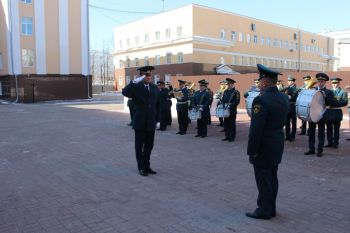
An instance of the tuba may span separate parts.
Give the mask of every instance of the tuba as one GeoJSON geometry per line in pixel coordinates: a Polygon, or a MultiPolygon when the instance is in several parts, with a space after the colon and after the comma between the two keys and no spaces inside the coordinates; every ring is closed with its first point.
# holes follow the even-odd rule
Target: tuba
{"type": "Polygon", "coordinates": [[[315,77],[311,77],[311,79],[310,79],[305,87],[305,89],[309,89],[313,88],[316,83],[318,82],[316,78],[315,77]]]}

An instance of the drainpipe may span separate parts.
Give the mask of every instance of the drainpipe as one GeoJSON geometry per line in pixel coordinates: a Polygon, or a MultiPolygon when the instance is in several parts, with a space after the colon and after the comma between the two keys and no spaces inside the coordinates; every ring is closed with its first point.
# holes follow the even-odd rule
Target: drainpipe
{"type": "Polygon", "coordinates": [[[16,98],[15,103],[18,103],[19,101],[18,89],[18,85],[17,74],[15,72],[14,67],[13,50],[13,46],[12,25],[12,14],[11,1],[8,1],[8,6],[9,20],[10,38],[10,48],[11,56],[10,54],[11,60],[11,65],[12,73],[13,73],[15,78],[15,82],[16,98]]]}
{"type": "Polygon", "coordinates": [[[89,25],[90,20],[89,9],[89,0],[87,0],[87,32],[88,36],[87,34],[88,40],[88,68],[87,77],[87,81],[88,89],[87,87],[88,93],[88,98],[93,98],[90,95],[90,84],[89,86],[90,82],[90,32],[89,28],[90,24],[89,25]]]}

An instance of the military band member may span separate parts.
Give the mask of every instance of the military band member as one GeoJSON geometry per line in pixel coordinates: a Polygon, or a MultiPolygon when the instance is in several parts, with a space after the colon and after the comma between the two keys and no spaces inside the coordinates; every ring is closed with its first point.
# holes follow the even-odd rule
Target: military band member
{"type": "MultiPolygon", "coordinates": [[[[302,120],[301,131],[298,135],[304,135],[308,134],[307,131],[308,131],[307,128],[307,121],[302,120]]],[[[311,78],[312,77],[308,75],[303,77],[304,83],[304,85],[300,88],[299,89],[300,91],[306,89],[307,87],[307,85],[309,81],[311,78]]]]}
{"type": "Polygon", "coordinates": [[[277,84],[278,91],[282,92],[284,88],[283,81],[284,80],[279,80],[278,79],[277,84]]]}
{"type": "MultiPolygon", "coordinates": [[[[205,82],[207,86],[207,91],[209,94],[209,109],[211,108],[214,98],[214,94],[212,90],[209,88],[208,87],[209,83],[210,82],[206,81],[205,82]]],[[[208,116],[207,114],[207,124],[210,125],[211,125],[211,118],[210,111],[208,116]]]]}
{"type": "Polygon", "coordinates": [[[201,111],[201,119],[197,119],[197,135],[194,137],[200,137],[204,138],[207,137],[207,125],[208,117],[210,117],[210,110],[209,106],[210,102],[210,95],[207,89],[207,82],[204,80],[200,80],[202,81],[199,81],[200,86],[200,90],[199,90],[195,92],[191,103],[192,105],[191,107],[201,111]]]}
{"type": "Polygon", "coordinates": [[[342,81],[342,79],[336,77],[331,79],[332,81],[332,90],[334,94],[334,98],[338,101],[338,106],[340,107],[331,107],[329,110],[327,122],[326,124],[327,128],[327,136],[328,144],[324,147],[329,147],[338,148],[339,142],[339,134],[341,122],[343,118],[343,113],[341,107],[343,107],[347,105],[348,104],[348,100],[347,93],[340,88],[340,81],[342,81]]]}
{"type": "Polygon", "coordinates": [[[160,118],[159,116],[160,122],[160,126],[159,130],[161,131],[165,131],[167,126],[168,120],[168,105],[169,93],[167,88],[165,88],[165,83],[162,81],[158,81],[157,83],[159,90],[160,111],[160,118]]]}
{"type": "Polygon", "coordinates": [[[229,109],[230,114],[229,117],[224,118],[224,119],[225,138],[221,140],[223,141],[227,141],[232,142],[235,140],[236,134],[236,124],[237,106],[239,105],[240,101],[240,91],[236,90],[234,85],[236,81],[230,78],[226,78],[227,83],[228,85],[228,89],[224,92],[222,100],[223,106],[225,109],[229,109]]]}
{"type": "Polygon", "coordinates": [[[296,106],[295,106],[299,90],[296,86],[295,83],[296,79],[294,77],[290,76],[288,78],[288,87],[285,88],[284,91],[288,96],[289,100],[289,107],[287,116],[286,121],[286,125],[285,130],[286,136],[285,140],[291,141],[295,141],[296,129],[296,123],[297,119],[296,112],[296,106]],[[291,124],[292,126],[292,131],[291,128],[291,124]]]}
{"type": "Polygon", "coordinates": [[[122,91],[122,94],[127,97],[132,99],[135,105],[135,115],[133,119],[133,128],[135,132],[135,145],[136,157],[139,173],[142,176],[146,176],[149,174],[156,174],[156,172],[150,168],[150,157],[154,142],[154,137],[157,119],[159,116],[159,94],[158,87],[150,82],[152,79],[151,72],[155,68],[151,66],[146,66],[138,69],[140,72],[140,76],[131,83],[126,86],[122,91]]]}
{"type": "MultiPolygon", "coordinates": [[[[223,103],[221,101],[224,91],[227,89],[227,84],[226,80],[224,80],[220,82],[220,89],[216,91],[215,95],[214,96],[215,99],[218,99],[217,106],[223,103]]],[[[219,117],[219,122],[220,122],[218,126],[224,126],[224,119],[223,117],[219,117]]]]}
{"type": "MultiPolygon", "coordinates": [[[[303,154],[308,155],[315,154],[315,143],[316,125],[318,128],[318,136],[317,157],[321,157],[323,152],[324,143],[325,137],[325,125],[327,120],[328,112],[329,114],[329,109],[327,109],[323,116],[317,123],[311,122],[309,122],[309,150],[303,154]]],[[[329,79],[328,75],[324,73],[317,73],[316,76],[317,82],[318,80],[318,86],[314,89],[321,91],[323,94],[325,98],[325,102],[327,106],[335,106],[334,101],[334,92],[326,88],[326,82],[330,80],[329,79]]]]}
{"type": "Polygon", "coordinates": [[[179,84],[179,91],[183,92],[182,93],[182,97],[175,98],[177,99],[176,109],[177,111],[179,130],[176,134],[184,135],[187,131],[189,121],[188,116],[188,109],[189,93],[187,88],[185,85],[186,82],[182,80],[178,80],[179,84]]]}
{"type": "Polygon", "coordinates": [[[258,69],[260,73],[260,80],[259,87],[261,91],[261,95],[256,97],[253,101],[252,107],[251,126],[250,124],[247,152],[250,161],[253,165],[256,183],[259,191],[257,202],[258,206],[255,211],[245,214],[249,217],[259,219],[269,219],[276,216],[276,201],[278,190],[278,180],[277,176],[278,166],[281,161],[284,148],[284,134],[283,129],[289,106],[289,102],[286,95],[278,91],[276,84],[279,73],[272,70],[258,63],[258,69]]]}
{"type": "Polygon", "coordinates": [[[244,93],[244,98],[247,98],[249,96],[249,92],[255,91],[259,91],[258,84],[259,86],[259,79],[254,79],[254,84],[255,85],[251,86],[251,88],[244,93]]]}
{"type": "MultiPolygon", "coordinates": [[[[168,105],[167,106],[167,125],[171,125],[172,123],[172,116],[171,109],[172,105],[171,96],[169,96],[167,100],[168,105]]],[[[171,86],[170,82],[165,82],[166,88],[168,89],[168,93],[170,93],[173,89],[172,84],[171,86]]]]}

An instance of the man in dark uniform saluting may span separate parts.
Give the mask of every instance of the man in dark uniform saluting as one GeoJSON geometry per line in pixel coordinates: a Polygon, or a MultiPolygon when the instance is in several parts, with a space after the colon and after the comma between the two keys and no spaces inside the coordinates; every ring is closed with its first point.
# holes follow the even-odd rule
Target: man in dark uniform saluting
{"type": "Polygon", "coordinates": [[[252,106],[252,113],[247,152],[250,161],[253,165],[256,183],[259,191],[257,202],[258,207],[254,212],[246,213],[246,216],[258,219],[269,219],[276,216],[276,200],[278,189],[278,180],[277,176],[278,166],[281,160],[284,149],[284,133],[283,128],[285,124],[289,106],[289,102],[288,97],[284,94],[279,92],[276,85],[279,73],[267,68],[259,63],[257,66],[260,73],[259,78],[259,86],[261,94],[254,99],[252,106]]]}
{"type": "Polygon", "coordinates": [[[157,119],[159,116],[159,94],[158,87],[151,83],[151,71],[155,68],[151,66],[146,66],[138,69],[140,72],[140,76],[122,90],[122,94],[128,98],[132,98],[135,105],[135,114],[133,124],[133,128],[135,131],[135,148],[139,174],[146,177],[149,174],[156,174],[156,172],[150,168],[150,157],[154,142],[154,137],[157,119]]]}

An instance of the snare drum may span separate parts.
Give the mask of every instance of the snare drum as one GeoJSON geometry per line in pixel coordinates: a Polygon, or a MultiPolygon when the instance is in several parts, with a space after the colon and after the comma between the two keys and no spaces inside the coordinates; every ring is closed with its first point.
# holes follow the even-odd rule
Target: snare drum
{"type": "Polygon", "coordinates": [[[313,122],[316,123],[321,119],[323,115],[326,110],[325,105],[325,99],[323,95],[320,91],[311,89],[305,89],[300,92],[297,98],[296,103],[296,113],[298,117],[299,118],[305,121],[313,122]]]}
{"type": "Polygon", "coordinates": [[[216,116],[219,118],[226,118],[230,116],[230,112],[229,109],[225,109],[222,104],[221,104],[217,106],[216,111],[216,116]]]}
{"type": "Polygon", "coordinates": [[[201,111],[198,110],[198,112],[196,109],[192,109],[188,111],[188,116],[190,119],[191,120],[198,120],[202,118],[202,114],[201,111]]]}
{"type": "Polygon", "coordinates": [[[247,93],[249,94],[248,97],[246,99],[246,110],[249,116],[251,117],[252,109],[253,100],[256,99],[254,98],[260,95],[260,92],[255,91],[251,91],[247,93]]]}

